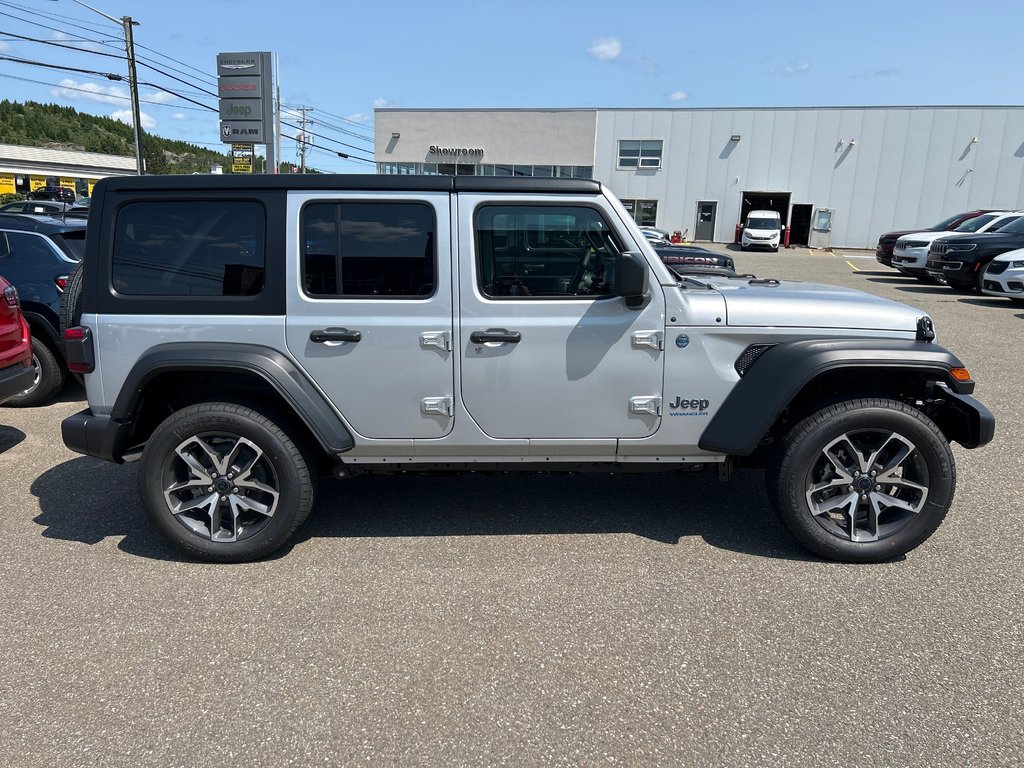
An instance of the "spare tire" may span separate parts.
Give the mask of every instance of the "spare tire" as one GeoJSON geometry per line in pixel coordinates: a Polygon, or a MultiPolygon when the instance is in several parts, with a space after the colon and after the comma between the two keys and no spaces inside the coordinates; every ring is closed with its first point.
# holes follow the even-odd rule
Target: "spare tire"
{"type": "MultiPolygon", "coordinates": [[[[67,351],[64,339],[64,334],[67,329],[79,325],[82,312],[82,294],[84,278],[81,261],[68,276],[62,296],[59,315],[59,323],[61,352],[67,360],[67,351]]],[[[75,372],[74,377],[82,384],[84,376],[75,372]]]]}

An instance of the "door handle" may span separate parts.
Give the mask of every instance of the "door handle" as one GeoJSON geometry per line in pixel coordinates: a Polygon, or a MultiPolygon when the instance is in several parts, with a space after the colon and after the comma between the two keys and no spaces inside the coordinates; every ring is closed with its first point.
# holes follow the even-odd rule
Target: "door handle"
{"type": "Polygon", "coordinates": [[[338,327],[333,327],[320,330],[315,330],[311,331],[309,337],[310,341],[317,343],[333,342],[350,342],[355,343],[361,341],[361,332],[338,327]]]}
{"type": "Polygon", "coordinates": [[[511,331],[504,329],[489,329],[485,331],[475,331],[470,334],[470,341],[474,343],[502,342],[513,343],[519,343],[521,339],[521,333],[517,331],[511,331]]]}

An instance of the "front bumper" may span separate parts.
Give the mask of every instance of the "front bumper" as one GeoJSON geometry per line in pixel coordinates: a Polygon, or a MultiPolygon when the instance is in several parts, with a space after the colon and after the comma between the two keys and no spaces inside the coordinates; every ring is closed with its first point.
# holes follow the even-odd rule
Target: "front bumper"
{"type": "Polygon", "coordinates": [[[994,274],[992,268],[997,262],[993,262],[986,271],[983,277],[982,292],[987,295],[1012,298],[1020,300],[1024,299],[1024,268],[1008,268],[998,274],[994,274]]]}
{"type": "Polygon", "coordinates": [[[116,421],[108,416],[98,416],[93,414],[91,410],[86,409],[63,420],[61,424],[61,433],[64,444],[73,451],[116,463],[123,463],[123,452],[131,427],[129,423],[116,421]]]}
{"type": "Polygon", "coordinates": [[[892,257],[892,266],[900,271],[912,274],[925,274],[928,257],[928,247],[915,247],[913,248],[908,248],[902,251],[894,250],[892,257]]]}
{"type": "Polygon", "coordinates": [[[757,239],[751,238],[744,234],[741,238],[741,246],[747,248],[766,248],[774,250],[778,248],[782,237],[778,236],[766,239],[757,239]]]}
{"type": "Polygon", "coordinates": [[[0,369],[0,403],[5,402],[27,390],[32,386],[35,376],[35,371],[29,359],[0,369]]]}

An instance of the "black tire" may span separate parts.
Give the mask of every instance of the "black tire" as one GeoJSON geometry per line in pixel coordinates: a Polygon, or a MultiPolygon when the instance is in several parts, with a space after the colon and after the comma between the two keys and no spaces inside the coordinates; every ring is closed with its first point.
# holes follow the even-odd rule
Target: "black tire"
{"type": "Polygon", "coordinates": [[[937,529],[949,509],[955,490],[955,464],[948,442],[934,423],[918,410],[894,399],[870,398],[844,401],[825,407],[797,424],[785,439],[773,467],[765,473],[768,495],[788,530],[807,548],[822,557],[845,562],[882,562],[901,556],[921,544],[937,529]]]}
{"type": "Polygon", "coordinates": [[[254,409],[232,403],[199,403],[175,412],[157,427],[147,443],[141,461],[140,488],[148,514],[159,531],[180,550],[199,559],[217,562],[241,562],[261,559],[283,546],[310,513],[315,495],[315,476],[297,441],[271,419],[254,409]]]}
{"type": "MultiPolygon", "coordinates": [[[[65,360],[68,356],[64,336],[65,331],[69,328],[79,326],[82,312],[82,297],[84,276],[81,262],[70,273],[66,282],[64,292],[61,297],[59,316],[59,329],[65,360]]],[[[72,373],[72,375],[80,384],[84,384],[84,376],[79,373],[72,373]]]]}
{"type": "Polygon", "coordinates": [[[81,263],[79,263],[68,276],[61,299],[59,318],[59,326],[61,338],[67,329],[79,325],[82,312],[82,294],[84,277],[81,263]]]}
{"type": "Polygon", "coordinates": [[[32,407],[46,404],[58,394],[65,384],[66,371],[63,362],[55,352],[42,340],[35,336],[31,339],[32,361],[35,371],[35,379],[31,387],[4,404],[10,407],[32,407]]]}
{"type": "Polygon", "coordinates": [[[914,274],[913,277],[924,284],[933,285],[944,285],[945,282],[928,274],[914,274]]]}

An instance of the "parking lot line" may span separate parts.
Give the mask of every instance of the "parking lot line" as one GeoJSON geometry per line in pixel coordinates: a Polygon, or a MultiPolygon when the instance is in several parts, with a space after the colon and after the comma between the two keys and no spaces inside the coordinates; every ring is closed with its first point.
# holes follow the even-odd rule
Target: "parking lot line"
{"type": "Polygon", "coordinates": [[[858,272],[860,271],[858,267],[855,266],[852,262],[847,259],[846,258],[846,262],[850,267],[853,271],[858,272]]]}

